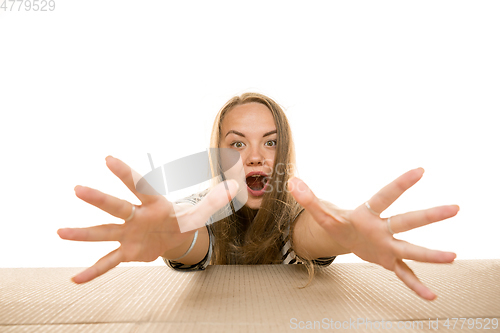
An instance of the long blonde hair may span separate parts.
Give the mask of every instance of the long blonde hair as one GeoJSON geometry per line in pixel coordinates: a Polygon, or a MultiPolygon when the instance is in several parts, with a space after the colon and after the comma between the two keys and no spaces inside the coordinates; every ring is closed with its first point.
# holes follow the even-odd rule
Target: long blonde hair
{"type": "MultiPolygon", "coordinates": [[[[240,96],[235,96],[226,103],[219,112],[215,120],[212,131],[210,147],[215,148],[220,148],[222,123],[227,113],[237,106],[254,102],[265,105],[271,112],[276,126],[277,134],[277,142],[274,166],[270,183],[272,190],[264,194],[260,209],[254,210],[245,206],[233,214],[215,223],[210,225],[215,237],[215,244],[211,264],[281,264],[283,260],[281,250],[283,243],[283,233],[290,229],[290,239],[292,239],[294,226],[292,223],[302,208],[287,189],[287,182],[295,174],[295,169],[289,166],[295,166],[295,150],[290,127],[287,119],[281,107],[272,99],[264,95],[256,93],[245,93],[240,96]]],[[[311,261],[303,258],[310,275],[309,283],[315,270],[311,261]]]]}

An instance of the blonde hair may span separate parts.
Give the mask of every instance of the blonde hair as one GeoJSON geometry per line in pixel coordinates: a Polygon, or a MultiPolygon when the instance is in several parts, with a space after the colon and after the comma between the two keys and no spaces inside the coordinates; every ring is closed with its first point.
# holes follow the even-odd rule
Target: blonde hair
{"type": "MultiPolygon", "coordinates": [[[[295,168],[289,168],[295,165],[295,150],[290,127],[287,119],[281,107],[269,97],[256,93],[245,93],[229,100],[220,110],[214,122],[211,138],[210,147],[215,148],[220,148],[222,123],[227,113],[237,106],[255,102],[265,105],[271,112],[276,126],[277,134],[277,143],[272,175],[269,188],[273,189],[265,193],[260,207],[257,211],[245,206],[236,212],[210,225],[215,237],[215,241],[211,264],[281,264],[283,260],[281,250],[283,245],[283,233],[290,229],[290,239],[292,239],[295,219],[302,209],[287,189],[287,182],[295,173],[295,168]]],[[[305,258],[301,258],[309,272],[309,280],[306,286],[310,283],[314,274],[314,266],[311,260],[305,258]]]]}

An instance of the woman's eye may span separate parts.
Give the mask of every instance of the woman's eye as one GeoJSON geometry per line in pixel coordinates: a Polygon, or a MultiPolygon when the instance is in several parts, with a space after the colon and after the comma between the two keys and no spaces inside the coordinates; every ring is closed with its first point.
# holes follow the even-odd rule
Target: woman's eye
{"type": "Polygon", "coordinates": [[[244,146],[245,145],[241,142],[235,142],[230,145],[236,148],[240,148],[244,146]]]}
{"type": "Polygon", "coordinates": [[[266,145],[269,146],[276,146],[277,142],[277,140],[270,140],[266,142],[266,145]],[[269,144],[270,143],[272,144],[269,144]]]}

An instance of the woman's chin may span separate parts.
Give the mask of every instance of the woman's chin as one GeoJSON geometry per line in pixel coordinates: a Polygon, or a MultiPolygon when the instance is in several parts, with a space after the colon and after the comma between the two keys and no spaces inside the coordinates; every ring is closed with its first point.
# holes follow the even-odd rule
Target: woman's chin
{"type": "Polygon", "coordinates": [[[250,196],[249,196],[247,201],[245,204],[245,206],[251,209],[260,209],[261,204],[262,202],[262,198],[253,198],[250,196]]]}

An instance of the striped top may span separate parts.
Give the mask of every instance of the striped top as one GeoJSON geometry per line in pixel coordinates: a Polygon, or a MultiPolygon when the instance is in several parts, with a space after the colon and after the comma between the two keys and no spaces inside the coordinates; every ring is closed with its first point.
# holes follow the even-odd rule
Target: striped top
{"type": "MultiPolygon", "coordinates": [[[[210,263],[215,242],[215,237],[210,227],[210,223],[205,227],[207,227],[209,238],[209,248],[207,254],[199,263],[191,265],[186,265],[182,263],[163,258],[164,262],[171,268],[176,270],[189,271],[204,270],[210,263]]],[[[283,245],[281,250],[282,258],[282,264],[304,264],[304,262],[294,251],[291,246],[291,240],[289,227],[283,234],[283,245]]],[[[201,201],[208,192],[208,189],[175,202],[176,203],[189,203],[194,205],[201,201]]],[[[325,267],[331,264],[336,257],[335,255],[331,257],[319,258],[312,261],[317,267],[325,267]]],[[[302,209],[293,220],[295,220],[305,209],[302,209]]]]}

